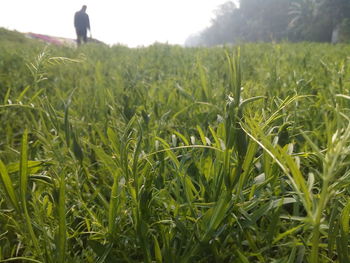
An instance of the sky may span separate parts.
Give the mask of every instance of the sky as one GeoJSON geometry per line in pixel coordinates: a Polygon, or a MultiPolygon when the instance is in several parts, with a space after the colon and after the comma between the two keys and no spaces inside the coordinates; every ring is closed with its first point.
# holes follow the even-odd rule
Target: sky
{"type": "Polygon", "coordinates": [[[220,5],[229,0],[84,0],[0,0],[0,26],[12,30],[50,35],[59,37],[76,38],[73,22],[74,13],[81,9],[82,5],[87,5],[87,13],[90,19],[92,37],[111,45],[116,44],[120,44],[127,45],[131,47],[142,46],[146,46],[158,42],[173,44],[183,44],[188,36],[196,33],[210,25],[211,20],[214,16],[214,10],[220,5]]]}

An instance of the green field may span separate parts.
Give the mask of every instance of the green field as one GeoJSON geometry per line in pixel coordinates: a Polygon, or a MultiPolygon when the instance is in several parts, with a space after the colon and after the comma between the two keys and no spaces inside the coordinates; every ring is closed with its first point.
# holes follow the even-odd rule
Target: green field
{"type": "Polygon", "coordinates": [[[0,262],[171,262],[272,262],[276,263],[309,262],[350,262],[349,240],[350,192],[350,46],[306,43],[256,44],[210,48],[188,48],[158,44],[145,48],[111,47],[89,44],[77,49],[51,46],[23,38],[18,34],[1,30],[0,46],[0,262]]]}

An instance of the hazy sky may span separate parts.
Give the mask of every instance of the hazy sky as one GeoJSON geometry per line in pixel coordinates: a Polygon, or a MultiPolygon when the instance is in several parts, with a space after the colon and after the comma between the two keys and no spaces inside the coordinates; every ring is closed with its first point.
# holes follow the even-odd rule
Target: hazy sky
{"type": "Polygon", "coordinates": [[[75,38],[75,31],[73,25],[73,19],[74,13],[80,9],[83,4],[87,4],[87,12],[90,18],[91,28],[93,37],[110,44],[120,43],[131,46],[146,45],[152,44],[156,41],[161,42],[167,42],[173,44],[183,44],[185,40],[189,35],[197,32],[209,25],[214,11],[218,5],[223,4],[229,0],[87,0],[83,1],[79,0],[0,0],[0,27],[4,27],[8,29],[15,29],[21,32],[31,32],[71,38],[75,38]]]}

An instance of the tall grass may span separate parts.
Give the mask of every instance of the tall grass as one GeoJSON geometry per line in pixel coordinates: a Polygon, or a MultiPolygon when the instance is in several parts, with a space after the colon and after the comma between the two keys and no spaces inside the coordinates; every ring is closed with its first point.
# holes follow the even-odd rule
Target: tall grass
{"type": "Polygon", "coordinates": [[[0,61],[7,61],[7,67],[0,63],[1,71],[0,118],[2,125],[0,132],[0,261],[47,262],[339,262],[349,262],[349,135],[349,71],[345,57],[350,47],[315,44],[265,44],[218,48],[185,48],[157,44],[148,48],[130,49],[120,46],[110,48],[88,44],[76,50],[58,47],[46,47],[24,42],[13,44],[25,51],[19,56],[0,40],[1,51],[6,46],[6,53],[0,53],[0,61]]]}

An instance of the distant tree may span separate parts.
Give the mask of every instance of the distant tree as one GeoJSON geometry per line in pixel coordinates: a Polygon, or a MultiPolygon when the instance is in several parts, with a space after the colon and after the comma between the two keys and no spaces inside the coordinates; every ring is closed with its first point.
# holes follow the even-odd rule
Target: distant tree
{"type": "Polygon", "coordinates": [[[341,40],[350,37],[350,25],[350,0],[240,0],[239,9],[233,1],[229,1],[219,7],[215,12],[215,17],[212,21],[211,25],[198,34],[190,37],[186,43],[190,43],[193,45],[205,45],[209,46],[242,41],[249,42],[268,41],[280,41],[284,39],[292,41],[307,41],[330,42],[339,30],[341,31],[341,40]]]}
{"type": "Polygon", "coordinates": [[[247,41],[251,42],[260,41],[271,41],[284,39],[288,37],[288,32],[286,29],[288,25],[288,10],[291,0],[241,0],[239,9],[234,2],[229,1],[219,6],[215,13],[215,17],[212,21],[211,25],[199,34],[189,37],[186,42],[187,45],[196,43],[199,45],[205,45],[210,46],[228,43],[234,43],[240,41],[247,41]]]}
{"type": "Polygon", "coordinates": [[[240,5],[240,10],[242,17],[242,31],[241,29],[242,38],[247,41],[270,41],[279,40],[287,38],[288,34],[286,29],[289,23],[288,18],[288,9],[290,5],[290,0],[241,0],[240,5]]]}
{"type": "Polygon", "coordinates": [[[341,35],[340,39],[345,37],[349,29],[349,23],[347,22],[350,18],[350,0],[324,0],[321,2],[319,16],[328,18],[328,27],[331,32],[329,41],[333,38],[335,33],[341,35]]]}
{"type": "Polygon", "coordinates": [[[333,27],[335,27],[339,24],[342,23],[343,19],[350,18],[350,1],[348,0],[322,0],[319,7],[320,9],[320,14],[324,15],[329,16],[333,27]]]}
{"type": "Polygon", "coordinates": [[[289,28],[292,33],[295,40],[306,39],[310,35],[311,27],[314,22],[316,16],[317,10],[317,4],[318,4],[316,0],[296,0],[291,3],[290,8],[289,15],[291,19],[289,23],[289,28]]]}
{"type": "Polygon", "coordinates": [[[212,21],[211,26],[207,28],[202,32],[201,37],[202,43],[209,46],[228,43],[232,43],[236,34],[238,24],[237,22],[238,18],[237,7],[233,2],[229,1],[218,7],[215,11],[215,17],[212,21]]]}
{"type": "Polygon", "coordinates": [[[350,18],[350,0],[294,0],[291,5],[289,14],[291,15],[291,20],[288,27],[293,31],[296,40],[320,41],[323,42],[331,42],[335,32],[341,25],[345,19],[350,18]]]}

